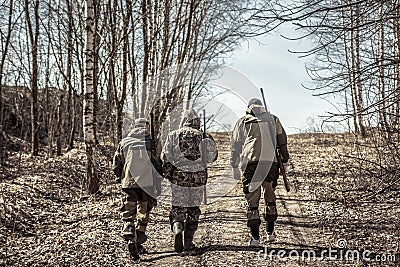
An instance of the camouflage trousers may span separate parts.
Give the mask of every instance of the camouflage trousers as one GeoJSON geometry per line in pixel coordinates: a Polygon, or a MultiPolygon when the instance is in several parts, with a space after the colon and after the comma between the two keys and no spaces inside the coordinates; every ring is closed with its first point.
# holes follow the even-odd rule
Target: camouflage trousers
{"type": "Polygon", "coordinates": [[[191,229],[193,231],[197,230],[198,223],[201,212],[199,207],[203,199],[203,187],[184,187],[171,184],[172,194],[172,208],[169,216],[171,228],[174,222],[179,222],[184,223],[185,230],[191,229]]]}
{"type": "Polygon", "coordinates": [[[199,219],[201,212],[200,208],[198,207],[184,207],[172,206],[169,217],[171,228],[172,231],[173,224],[176,222],[179,222],[183,224],[184,228],[184,230],[196,231],[198,227],[199,219]]]}
{"type": "Polygon", "coordinates": [[[153,198],[146,193],[146,191],[140,188],[125,188],[121,190],[126,194],[123,198],[123,204],[120,210],[124,224],[122,232],[122,236],[128,240],[131,236],[135,236],[137,230],[143,233],[145,232],[149,221],[149,215],[154,205],[153,198]]]}
{"type": "Polygon", "coordinates": [[[204,186],[192,187],[176,185],[177,184],[171,184],[172,200],[172,205],[174,206],[185,207],[196,207],[200,206],[203,200],[204,192],[204,186]]]}

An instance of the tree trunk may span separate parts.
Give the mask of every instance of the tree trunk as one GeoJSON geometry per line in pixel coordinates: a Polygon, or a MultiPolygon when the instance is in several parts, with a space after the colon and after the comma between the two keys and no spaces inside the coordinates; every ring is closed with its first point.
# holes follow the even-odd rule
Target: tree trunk
{"type": "Polygon", "coordinates": [[[94,114],[95,106],[95,64],[95,24],[94,20],[95,12],[94,8],[96,0],[86,0],[86,27],[85,50],[85,73],[84,108],[83,121],[85,145],[87,161],[86,170],[86,189],[88,193],[93,194],[99,190],[99,182],[96,171],[95,150],[96,146],[95,133],[95,112],[94,114]]]}
{"type": "Polygon", "coordinates": [[[357,3],[355,9],[355,23],[356,21],[355,30],[355,53],[354,57],[355,61],[356,85],[357,95],[357,110],[358,124],[360,131],[360,133],[362,137],[366,137],[366,135],[363,117],[363,86],[361,76],[361,68],[360,41],[360,29],[359,27],[361,22],[360,21],[360,5],[361,4],[357,3]]]}
{"type": "Polygon", "coordinates": [[[400,25],[399,21],[400,13],[400,0],[394,0],[392,4],[395,8],[395,17],[392,21],[393,29],[393,57],[398,60],[394,64],[394,81],[393,85],[394,95],[394,105],[391,123],[393,127],[398,129],[400,116],[400,69],[399,67],[400,63],[399,58],[400,60],[400,25]]]}
{"type": "Polygon", "coordinates": [[[3,82],[3,75],[5,60],[8,52],[8,48],[10,43],[11,38],[12,26],[11,24],[12,22],[14,4],[13,6],[13,0],[10,0],[10,4],[8,18],[8,26],[7,33],[4,44],[3,49],[1,56],[0,67],[0,160],[1,166],[4,166],[4,162],[5,154],[6,149],[4,147],[6,142],[5,137],[4,139],[5,135],[3,132],[3,98],[2,94],[3,86],[2,80],[3,82]]]}
{"type": "Polygon", "coordinates": [[[34,0],[34,15],[35,29],[33,29],[29,11],[29,1],[25,0],[25,13],[31,47],[32,65],[31,75],[30,79],[31,93],[31,148],[31,156],[37,156],[38,154],[39,141],[38,134],[39,129],[38,120],[38,48],[39,26],[39,0],[34,0]]]}
{"type": "Polygon", "coordinates": [[[60,19],[61,15],[60,11],[61,9],[60,2],[57,10],[58,24],[58,29],[59,47],[60,55],[59,60],[60,70],[64,71],[63,75],[63,88],[59,88],[58,93],[57,113],[56,120],[57,118],[56,127],[56,155],[59,156],[62,154],[62,146],[64,138],[65,125],[64,120],[64,97],[67,90],[67,84],[68,74],[64,70],[63,54],[62,37],[62,32],[61,25],[62,23],[60,19]]]}
{"type": "Polygon", "coordinates": [[[64,77],[64,84],[65,92],[68,92],[67,97],[67,116],[65,128],[65,133],[66,131],[65,137],[67,140],[68,150],[69,148],[69,140],[73,122],[73,102],[72,98],[76,96],[73,95],[72,85],[71,82],[73,58],[73,37],[72,39],[73,31],[73,19],[72,8],[70,0],[66,0],[68,24],[67,33],[67,54],[66,73],[66,77],[64,77]]]}
{"type": "Polygon", "coordinates": [[[100,36],[99,32],[100,10],[99,0],[93,0],[94,6],[94,40],[94,74],[93,78],[95,91],[94,89],[94,104],[93,108],[94,120],[94,133],[95,145],[99,144],[97,135],[98,123],[97,119],[98,105],[99,100],[97,86],[99,82],[98,72],[99,68],[99,60],[100,36]]]}
{"type": "MultiPolygon", "coordinates": [[[[358,133],[359,131],[357,121],[356,101],[356,97],[355,82],[353,78],[353,69],[352,64],[353,60],[352,56],[353,42],[353,28],[350,32],[350,38],[349,36],[351,46],[349,48],[347,36],[346,32],[343,33],[343,40],[344,48],[343,46],[346,61],[346,65],[348,74],[348,81],[350,89],[352,119],[353,121],[354,132],[358,133]]],[[[346,27],[345,15],[346,13],[346,8],[342,8],[343,27],[346,27]]],[[[347,93],[345,97],[346,104],[346,108],[350,115],[350,111],[349,104],[347,98],[347,93]]],[[[353,11],[349,10],[351,22],[351,26],[353,26],[353,21],[352,12],[353,11]]],[[[350,123],[349,121],[349,129],[350,127],[350,123]]]]}
{"type": "Polygon", "coordinates": [[[143,46],[143,51],[144,55],[143,59],[142,80],[141,103],[140,116],[144,116],[145,110],[146,110],[147,94],[147,79],[149,67],[150,44],[149,43],[149,24],[148,20],[149,14],[148,8],[146,0],[142,0],[141,4],[142,16],[142,24],[143,46]]]}
{"type": "MultiPolygon", "coordinates": [[[[47,153],[49,157],[52,157],[54,153],[53,144],[54,138],[53,123],[53,119],[54,111],[52,108],[52,101],[50,93],[50,64],[52,64],[48,61],[46,62],[45,79],[45,84],[44,89],[45,101],[43,110],[45,119],[45,123],[44,126],[47,131],[47,142],[48,144],[47,153]]],[[[53,8],[52,4],[54,3],[50,0],[48,7],[48,16],[51,17],[53,8]]],[[[51,54],[51,44],[52,43],[48,42],[47,49],[47,58],[50,58],[51,54]]],[[[48,19],[47,28],[50,29],[51,27],[52,20],[48,19]]],[[[51,35],[49,31],[48,38],[51,39],[51,35]]]]}
{"type": "Polygon", "coordinates": [[[129,29],[130,21],[132,14],[132,1],[127,0],[127,13],[124,17],[123,26],[123,47],[122,62],[121,85],[121,95],[120,99],[116,93],[116,112],[117,136],[117,140],[122,140],[123,120],[123,107],[124,107],[127,95],[128,70],[129,38],[129,29]]]}
{"type": "Polygon", "coordinates": [[[381,1],[379,9],[379,16],[380,20],[379,24],[378,41],[378,57],[379,89],[380,98],[379,101],[379,109],[378,113],[379,119],[379,123],[382,129],[388,130],[388,125],[386,109],[385,76],[384,62],[385,58],[385,39],[383,11],[383,7],[384,3],[381,1]]]}
{"type": "Polygon", "coordinates": [[[3,76],[4,66],[6,58],[8,52],[8,48],[10,43],[12,30],[12,24],[13,10],[14,6],[13,4],[13,0],[10,0],[10,4],[8,18],[8,24],[7,33],[4,44],[3,50],[1,55],[0,68],[0,135],[2,130],[3,124],[3,98],[2,94],[3,84],[3,76]]]}

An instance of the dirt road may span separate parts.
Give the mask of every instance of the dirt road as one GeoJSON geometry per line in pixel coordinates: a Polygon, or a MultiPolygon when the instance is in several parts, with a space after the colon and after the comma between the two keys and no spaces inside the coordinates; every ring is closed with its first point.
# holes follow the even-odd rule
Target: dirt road
{"type": "MultiPolygon", "coordinates": [[[[364,262],[360,260],[343,259],[344,248],[355,248],[366,249],[368,244],[375,252],[388,251],[395,254],[398,249],[398,202],[381,203],[381,207],[393,207],[379,210],[368,203],[349,203],[332,185],[342,174],[338,172],[340,163],[332,156],[338,147],[337,137],[290,136],[291,167],[289,173],[292,189],[290,193],[285,192],[281,181],[277,188],[277,205],[279,216],[276,226],[277,240],[271,244],[265,243],[265,226],[263,221],[261,232],[261,248],[248,247],[249,234],[246,225],[246,206],[241,187],[238,183],[218,200],[202,207],[201,221],[194,240],[199,248],[197,255],[183,257],[174,253],[172,234],[168,223],[169,203],[161,202],[153,211],[147,233],[149,237],[145,245],[149,253],[142,255],[139,266],[354,266],[369,265],[382,266],[381,262],[364,262]],[[379,218],[369,214],[379,214],[379,218]]],[[[133,266],[126,245],[119,235],[121,227],[119,211],[121,193],[119,184],[113,184],[110,169],[110,155],[99,156],[102,176],[101,194],[87,198],[79,196],[81,182],[85,172],[83,148],[68,152],[62,157],[32,161],[27,155],[15,154],[14,159],[14,169],[10,168],[10,175],[0,183],[0,266],[133,266]]],[[[219,160],[209,167],[210,183],[225,175],[229,156],[228,139],[226,135],[215,135],[220,152],[219,160]]],[[[397,258],[383,266],[396,266],[397,258]]],[[[259,213],[263,213],[264,204],[261,200],[259,213]]],[[[345,182],[347,178],[343,176],[340,181],[345,182]]]]}
{"type": "MultiPolygon", "coordinates": [[[[142,256],[141,265],[174,266],[300,266],[307,265],[314,261],[321,261],[318,266],[333,266],[335,262],[324,262],[320,260],[325,244],[321,243],[324,239],[312,218],[312,207],[308,204],[315,201],[309,190],[298,191],[296,185],[300,183],[297,178],[292,176],[292,189],[289,193],[285,191],[281,180],[277,190],[277,205],[279,216],[276,227],[278,237],[275,243],[268,244],[265,239],[265,224],[264,220],[261,229],[261,247],[255,248],[248,246],[249,232],[246,226],[246,204],[240,183],[235,186],[231,191],[216,202],[202,207],[202,214],[199,229],[195,237],[195,242],[199,248],[198,254],[194,256],[188,256],[182,257],[173,252],[173,239],[166,220],[168,205],[162,205],[157,208],[156,222],[149,227],[150,240],[148,246],[149,254],[142,256]],[[315,255],[310,254],[306,251],[315,251],[315,255]]],[[[218,161],[210,167],[210,177],[220,177],[224,175],[224,167],[229,160],[229,155],[226,151],[228,140],[225,135],[218,135],[218,148],[224,148],[220,154],[218,161]]],[[[260,214],[263,214],[264,204],[260,201],[260,214]]],[[[295,160],[298,156],[294,150],[291,157],[295,160]]],[[[292,170],[289,174],[295,174],[292,170]]]]}

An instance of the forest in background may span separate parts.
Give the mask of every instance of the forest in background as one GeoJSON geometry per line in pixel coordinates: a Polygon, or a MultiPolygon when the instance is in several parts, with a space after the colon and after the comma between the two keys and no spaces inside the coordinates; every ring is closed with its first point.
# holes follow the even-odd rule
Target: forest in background
{"type": "MultiPolygon", "coordinates": [[[[346,240],[348,249],[371,250],[374,254],[391,255],[392,262],[329,261],[307,262],[257,259],[257,252],[248,247],[244,198],[239,184],[217,202],[203,207],[199,231],[194,241],[201,248],[195,257],[181,257],[172,250],[173,241],[168,224],[169,203],[159,203],[152,213],[149,228],[148,254],[143,255],[142,266],[162,266],[275,265],[302,266],[306,265],[331,266],[391,266],[399,263],[399,216],[400,180],[399,125],[400,1],[334,0],[213,1],[209,0],[0,0],[0,245],[0,265],[11,266],[124,266],[132,264],[124,242],[119,237],[121,224],[119,214],[121,191],[111,172],[111,159],[122,132],[122,122],[130,114],[135,118],[151,112],[157,114],[156,132],[172,110],[195,107],[198,99],[211,93],[205,83],[207,75],[217,70],[244,40],[279,29],[280,24],[290,23],[296,26],[300,35],[294,39],[310,38],[315,46],[306,51],[292,51],[309,59],[306,67],[311,81],[305,86],[318,97],[326,98],[337,107],[337,114],[320,114],[325,122],[341,122],[348,125],[348,132],[332,134],[316,133],[289,135],[290,165],[288,174],[292,188],[289,194],[284,193],[281,180],[278,189],[278,209],[280,214],[277,223],[278,241],[271,248],[284,251],[335,248],[339,240],[346,240]],[[178,73],[190,74],[190,82],[177,75],[167,81],[156,78],[176,69],[178,73]],[[185,66],[182,72],[175,66],[185,66]]],[[[227,133],[213,133],[220,152],[219,160],[209,168],[210,181],[224,174],[229,163],[229,139],[227,133]]]]}
{"type": "Polygon", "coordinates": [[[218,68],[243,41],[274,30],[284,23],[293,23],[303,35],[297,38],[311,38],[315,46],[308,51],[297,51],[300,55],[309,57],[310,63],[306,66],[312,80],[308,89],[313,90],[316,96],[325,97],[337,105],[337,114],[325,114],[325,121],[345,121],[355,137],[354,152],[361,151],[365,146],[372,149],[374,157],[367,159],[360,152],[346,156],[356,158],[356,174],[366,173],[375,178],[383,191],[396,187],[399,181],[399,85],[400,79],[399,16],[399,1],[356,1],[352,0],[322,1],[297,0],[291,1],[224,1],[174,0],[96,0],[78,1],[74,0],[54,1],[27,0],[23,1],[4,0],[0,2],[1,40],[0,83],[0,135],[2,179],[7,178],[7,156],[19,150],[21,141],[29,143],[31,156],[59,156],[74,147],[76,142],[84,142],[86,154],[86,173],[83,190],[93,194],[99,190],[99,167],[96,163],[96,148],[101,141],[115,147],[121,137],[124,116],[129,109],[135,118],[151,112],[159,115],[155,122],[157,131],[172,109],[192,107],[198,97],[208,93],[203,81],[208,72],[197,66],[190,82],[182,85],[181,76],[176,74],[172,80],[152,79],[172,67],[199,61],[210,71],[218,68]],[[160,96],[155,106],[150,103],[156,96],[160,96]],[[373,164],[364,167],[366,161],[373,164]]]}

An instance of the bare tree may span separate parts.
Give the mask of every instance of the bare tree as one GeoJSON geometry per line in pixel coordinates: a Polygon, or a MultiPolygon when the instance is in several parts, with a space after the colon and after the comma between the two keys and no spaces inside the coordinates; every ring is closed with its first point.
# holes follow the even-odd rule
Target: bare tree
{"type": "MultiPolygon", "coordinates": [[[[400,62],[397,60],[393,65],[393,75],[394,101],[394,105],[392,109],[391,123],[393,128],[399,128],[400,112],[400,70],[399,66],[400,62]]],[[[394,8],[394,15],[392,19],[393,49],[392,54],[393,52],[393,59],[400,59],[400,23],[398,18],[400,18],[400,8],[394,8]]],[[[400,0],[393,0],[391,4],[395,7],[400,7],[400,0]]]]}
{"type": "MultiPolygon", "coordinates": [[[[25,0],[21,3],[9,1],[17,9],[11,9],[7,27],[12,30],[14,25],[20,27],[22,20],[11,12],[20,11],[25,17],[27,28],[18,28],[15,35],[2,33],[2,47],[9,47],[9,51],[2,50],[2,66],[8,67],[7,71],[1,70],[4,79],[15,84],[30,84],[32,103],[28,105],[14,105],[18,108],[28,106],[32,109],[31,115],[21,119],[21,136],[28,135],[25,120],[32,120],[32,152],[37,155],[39,127],[41,141],[48,141],[49,151],[53,154],[53,139],[59,155],[64,148],[71,149],[78,138],[83,136],[88,160],[86,188],[91,194],[98,191],[98,179],[96,174],[95,159],[97,137],[96,128],[103,140],[109,138],[106,133],[111,127],[115,141],[122,138],[123,119],[127,117],[136,118],[152,111],[156,113],[156,130],[172,110],[190,107],[198,96],[208,93],[202,83],[215,68],[223,62],[223,58],[235,49],[244,38],[249,38],[268,31],[275,27],[271,4],[254,0],[246,1],[154,0],[124,0],[52,1],[25,0]],[[180,65],[178,75],[172,75],[168,81],[155,78],[180,65]],[[195,62],[202,62],[202,67],[195,62]]],[[[15,113],[24,114],[23,109],[15,113]]]]}
{"type": "Polygon", "coordinates": [[[356,3],[355,10],[351,10],[352,32],[354,34],[352,40],[352,56],[353,62],[352,66],[353,80],[355,83],[355,91],[354,89],[355,96],[356,112],[358,124],[358,127],[360,131],[361,136],[365,137],[366,136],[362,113],[364,104],[363,103],[363,88],[361,67],[360,42],[360,5],[356,3]]]}
{"type": "Polygon", "coordinates": [[[38,130],[39,132],[38,117],[38,50],[39,28],[40,21],[39,14],[39,0],[33,1],[34,5],[34,17],[33,21],[34,25],[32,25],[29,1],[25,0],[25,14],[30,43],[31,45],[31,54],[32,60],[30,80],[31,98],[31,134],[32,136],[31,153],[32,156],[38,156],[39,143],[38,130]]]}
{"type": "Polygon", "coordinates": [[[337,112],[328,114],[326,121],[338,121],[352,119],[354,126],[348,130],[354,133],[355,139],[353,145],[358,165],[350,166],[360,178],[358,182],[362,183],[368,180],[368,186],[377,186],[381,188],[376,195],[391,190],[396,190],[399,180],[395,178],[400,160],[398,143],[400,139],[400,130],[398,125],[399,87],[399,30],[400,8],[398,0],[388,1],[347,0],[319,1],[298,0],[293,2],[290,6],[281,5],[278,12],[281,20],[294,22],[305,34],[299,38],[313,38],[315,46],[302,55],[313,57],[313,64],[306,64],[313,82],[309,89],[314,90],[316,95],[330,98],[336,105],[344,96],[345,106],[340,106],[337,112]],[[367,156],[361,152],[366,148],[370,148],[375,154],[367,156]]]}
{"type": "Polygon", "coordinates": [[[379,108],[381,112],[379,114],[379,123],[384,129],[388,129],[389,125],[388,124],[386,110],[386,91],[385,68],[384,64],[385,60],[385,20],[383,12],[384,12],[384,2],[381,2],[379,8],[379,18],[380,20],[379,24],[378,39],[378,53],[377,57],[379,85],[379,89],[380,101],[379,108]]]}
{"type": "Polygon", "coordinates": [[[65,137],[67,137],[68,147],[71,148],[73,147],[73,138],[75,130],[74,124],[75,118],[74,119],[75,113],[75,108],[76,94],[73,89],[72,80],[73,56],[73,32],[74,28],[73,21],[73,9],[70,0],[66,0],[67,12],[67,36],[66,34],[67,42],[67,53],[66,68],[64,80],[64,90],[68,92],[67,101],[67,106],[68,122],[65,131],[69,134],[65,137]]]}
{"type": "Polygon", "coordinates": [[[3,32],[0,27],[0,31],[2,43],[1,42],[2,52],[0,62],[0,150],[1,148],[0,157],[0,161],[2,166],[4,166],[3,162],[5,149],[4,148],[5,140],[5,136],[3,130],[3,94],[2,95],[3,89],[3,77],[5,61],[8,53],[8,49],[10,44],[11,39],[11,35],[13,28],[12,20],[13,16],[13,11],[14,7],[13,0],[10,0],[10,3],[8,15],[8,24],[6,33],[3,33],[3,32]]]}
{"type": "Polygon", "coordinates": [[[96,162],[95,153],[96,149],[95,130],[95,115],[94,111],[95,99],[95,92],[96,88],[95,81],[95,39],[95,27],[94,23],[95,13],[94,9],[96,0],[86,0],[86,9],[85,13],[86,25],[85,48],[85,83],[83,125],[84,129],[85,145],[87,161],[86,166],[86,182],[85,184],[87,192],[91,194],[96,193],[99,189],[99,182],[96,170],[96,162]]]}
{"type": "Polygon", "coordinates": [[[11,35],[13,28],[13,11],[14,7],[13,0],[10,0],[9,6],[8,21],[8,25],[6,33],[1,32],[2,44],[2,51],[0,65],[0,131],[2,131],[3,119],[3,99],[2,92],[4,67],[11,39],[11,35]],[[3,40],[3,36],[5,36],[4,38],[3,40]]]}

